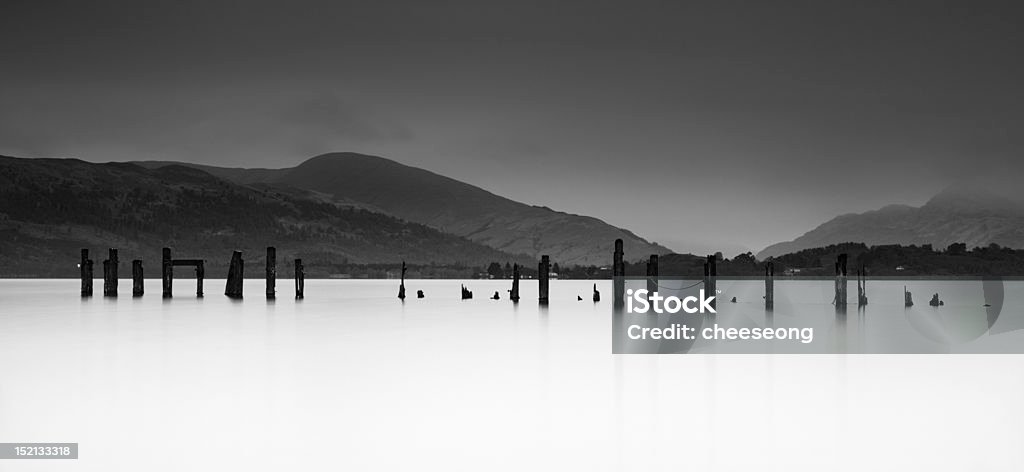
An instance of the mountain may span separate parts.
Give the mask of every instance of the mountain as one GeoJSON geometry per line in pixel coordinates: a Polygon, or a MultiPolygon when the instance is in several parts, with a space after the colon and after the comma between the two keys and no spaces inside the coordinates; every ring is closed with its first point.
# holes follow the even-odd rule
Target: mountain
{"type": "Polygon", "coordinates": [[[1004,247],[1024,248],[1024,205],[1010,187],[987,186],[985,180],[950,187],[932,198],[921,207],[893,205],[865,213],[841,215],[817,227],[792,241],[771,245],[758,253],[757,258],[774,257],[806,249],[848,242],[864,243],[869,246],[889,244],[912,245],[930,244],[937,249],[945,248],[952,243],[965,243],[968,248],[997,244],[1004,247]]]}
{"type": "MultiPolygon", "coordinates": [[[[405,220],[422,224],[508,253],[529,255],[535,259],[545,253],[561,265],[608,265],[614,239],[622,238],[627,258],[638,259],[651,254],[664,254],[672,252],[665,247],[649,242],[627,230],[615,227],[595,218],[556,211],[546,207],[531,206],[499,196],[475,186],[421,169],[401,164],[381,157],[352,153],[332,153],[314,157],[293,168],[276,170],[197,167],[226,179],[245,184],[261,183],[276,186],[292,187],[327,195],[339,202],[388,214],[405,220]]],[[[157,168],[168,163],[143,163],[138,164],[157,168]]]]}
{"type": "Polygon", "coordinates": [[[0,276],[67,276],[75,274],[80,248],[93,248],[93,260],[103,260],[107,246],[120,248],[120,260],[145,259],[150,276],[157,274],[161,247],[171,246],[179,257],[207,259],[211,277],[222,276],[233,249],[241,249],[252,262],[262,261],[266,245],[277,246],[279,264],[288,264],[292,258],[302,257],[311,277],[346,272],[353,264],[395,264],[405,260],[413,264],[481,267],[494,260],[536,264],[530,257],[512,255],[423,225],[346,205],[305,190],[254,185],[244,186],[192,167],[165,165],[152,169],[128,163],[95,164],[73,159],[23,159],[0,156],[0,276]]]}

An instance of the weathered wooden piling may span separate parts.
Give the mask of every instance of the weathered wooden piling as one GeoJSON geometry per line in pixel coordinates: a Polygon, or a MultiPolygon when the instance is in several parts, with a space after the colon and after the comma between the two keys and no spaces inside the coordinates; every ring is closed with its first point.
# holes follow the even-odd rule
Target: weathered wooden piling
{"type": "Polygon", "coordinates": [[[540,263],[538,265],[538,274],[539,282],[538,299],[540,304],[547,304],[549,301],[549,284],[550,264],[549,255],[542,255],[540,263]]]}
{"type": "Polygon", "coordinates": [[[837,309],[845,310],[848,301],[847,294],[847,257],[846,252],[838,255],[835,265],[835,290],[834,303],[837,309]]]}
{"type": "Polygon", "coordinates": [[[166,247],[162,249],[162,298],[172,298],[173,273],[173,264],[171,256],[171,249],[166,247]]]}
{"type": "Polygon", "coordinates": [[[905,307],[910,307],[914,305],[912,297],[912,293],[907,290],[906,285],[904,288],[904,299],[905,307]]]}
{"type": "Polygon", "coordinates": [[[205,276],[205,260],[196,260],[194,265],[195,269],[197,288],[196,294],[198,298],[204,297],[204,292],[203,283],[205,276]]]}
{"type": "Polygon", "coordinates": [[[226,284],[225,295],[231,298],[243,298],[244,263],[241,251],[234,251],[231,260],[226,284]]]}
{"type": "Polygon", "coordinates": [[[765,310],[773,310],[774,306],[774,265],[772,261],[768,261],[765,266],[765,310]]]}
{"type": "Polygon", "coordinates": [[[113,297],[117,297],[118,285],[118,267],[119,263],[118,256],[118,252],[116,248],[110,248],[108,251],[108,259],[103,261],[104,273],[104,296],[113,297]]]}
{"type": "Polygon", "coordinates": [[[866,268],[862,265],[857,273],[858,293],[858,307],[865,307],[868,303],[868,299],[866,291],[866,268]]]}
{"type": "MultiPolygon", "coordinates": [[[[294,263],[295,299],[304,299],[304,269],[303,262],[301,258],[294,259],[294,263]]],[[[400,298],[404,298],[404,286],[403,286],[400,294],[400,298]]],[[[404,277],[404,262],[403,264],[403,279],[404,277]]]]}
{"type": "Polygon", "coordinates": [[[614,243],[613,264],[613,301],[616,306],[621,306],[624,304],[625,278],[623,243],[623,239],[616,239],[614,243]]]}
{"type": "Polygon", "coordinates": [[[710,304],[713,309],[717,307],[717,257],[713,254],[707,256],[704,268],[705,276],[704,283],[705,295],[711,298],[710,304]]]}
{"type": "Polygon", "coordinates": [[[79,266],[80,270],[81,288],[81,297],[91,297],[93,294],[93,261],[89,257],[89,249],[81,249],[81,257],[79,266]]]}
{"type": "Polygon", "coordinates": [[[471,299],[473,298],[473,292],[463,285],[461,285],[461,298],[462,300],[471,299]]]}
{"type": "Polygon", "coordinates": [[[406,272],[407,268],[405,261],[403,261],[401,268],[401,278],[399,290],[398,294],[398,298],[404,300],[406,297],[406,292],[404,282],[406,272]]]}
{"type": "Polygon", "coordinates": [[[266,248],[266,270],[265,274],[266,282],[266,299],[276,299],[276,248],[271,246],[266,248]]]}
{"type": "Polygon", "coordinates": [[[596,287],[596,283],[594,283],[593,288],[593,301],[595,302],[599,302],[601,298],[600,293],[597,289],[596,287]]]}
{"type": "Polygon", "coordinates": [[[520,274],[518,265],[517,263],[513,265],[513,276],[512,287],[509,291],[509,296],[510,300],[516,303],[520,300],[519,286],[520,274]]]}
{"type": "Polygon", "coordinates": [[[652,294],[658,290],[658,255],[653,254],[649,256],[649,260],[647,264],[647,270],[646,274],[647,278],[647,289],[649,294],[652,294]]]}
{"type": "Polygon", "coordinates": [[[135,258],[132,262],[133,292],[133,297],[139,297],[144,295],[144,284],[143,261],[135,258]]]}

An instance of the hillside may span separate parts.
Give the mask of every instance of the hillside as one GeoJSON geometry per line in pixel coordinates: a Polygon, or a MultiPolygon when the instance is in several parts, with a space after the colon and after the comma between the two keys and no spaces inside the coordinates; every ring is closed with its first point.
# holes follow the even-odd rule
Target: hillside
{"type": "Polygon", "coordinates": [[[482,266],[491,261],[515,261],[532,264],[532,259],[512,255],[421,225],[378,213],[344,206],[307,191],[238,185],[189,166],[167,165],[152,170],[128,163],[95,164],[72,159],[23,159],[0,156],[0,276],[74,276],[80,248],[93,248],[95,261],[106,257],[99,252],[108,247],[119,247],[121,260],[145,259],[150,276],[156,275],[161,246],[171,246],[180,257],[206,258],[210,277],[223,276],[232,250],[242,249],[250,261],[262,261],[265,246],[277,245],[279,262],[302,256],[311,277],[347,272],[351,264],[394,264],[403,260],[422,265],[482,266]]]}
{"type": "Polygon", "coordinates": [[[865,213],[841,215],[791,241],[771,245],[756,255],[759,259],[851,241],[860,242],[869,246],[898,244],[903,246],[929,244],[937,248],[944,248],[953,243],[965,243],[968,248],[983,247],[993,244],[1005,247],[1024,248],[1024,207],[1016,198],[977,185],[950,188],[938,194],[921,207],[893,205],[865,213]]]}
{"type": "MultiPolygon", "coordinates": [[[[596,218],[559,212],[546,207],[530,206],[494,194],[477,187],[421,169],[404,165],[384,158],[353,153],[331,153],[312,158],[293,168],[279,170],[214,168],[199,166],[204,170],[227,179],[242,183],[260,182],[293,187],[330,195],[340,202],[386,213],[402,219],[423,224],[508,253],[527,254],[535,258],[545,253],[563,265],[608,265],[612,242],[622,237],[626,254],[637,259],[652,254],[669,254],[669,249],[649,242],[627,230],[615,227],[596,218]]],[[[158,167],[167,163],[138,163],[148,167],[158,167]]]]}

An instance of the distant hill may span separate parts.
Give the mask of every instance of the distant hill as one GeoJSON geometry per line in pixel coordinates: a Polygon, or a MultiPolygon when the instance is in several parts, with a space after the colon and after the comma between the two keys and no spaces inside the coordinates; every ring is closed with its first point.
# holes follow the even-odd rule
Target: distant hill
{"type": "Polygon", "coordinates": [[[950,188],[938,194],[921,207],[893,205],[865,213],[841,215],[791,241],[771,245],[757,254],[758,260],[807,249],[848,242],[864,243],[869,246],[899,244],[904,246],[929,244],[938,249],[945,248],[953,243],[965,243],[968,248],[986,246],[993,243],[1004,247],[1024,248],[1024,206],[1017,197],[1021,193],[1012,189],[1000,191],[994,188],[985,188],[984,181],[950,188]]]}
{"type": "MultiPolygon", "coordinates": [[[[242,249],[248,261],[262,261],[266,245],[277,245],[280,264],[301,256],[311,277],[347,272],[352,264],[396,264],[405,259],[412,264],[481,267],[492,261],[514,261],[534,265],[532,258],[512,255],[426,226],[342,204],[308,191],[255,185],[243,186],[192,167],[166,165],[151,169],[128,163],[95,164],[73,159],[23,159],[0,156],[0,276],[74,276],[80,248],[93,248],[95,261],[104,259],[106,247],[119,247],[122,261],[143,258],[150,276],[158,274],[160,247],[172,246],[180,257],[207,258],[209,277],[223,277],[232,249],[242,249]]],[[[257,275],[257,264],[250,274],[257,275]]]]}
{"type": "MultiPolygon", "coordinates": [[[[639,259],[651,254],[664,254],[672,252],[665,247],[649,242],[627,230],[615,227],[595,218],[556,211],[549,208],[527,205],[494,194],[472,185],[421,169],[404,165],[384,158],[354,153],[331,153],[312,158],[293,168],[276,170],[219,168],[196,166],[215,175],[240,183],[250,184],[259,183],[299,188],[331,196],[340,202],[386,213],[402,219],[423,224],[508,253],[529,255],[535,258],[542,254],[549,254],[553,260],[563,265],[608,265],[614,239],[623,238],[626,257],[639,259]]],[[[141,162],[142,166],[155,167],[168,164],[141,162]]]]}

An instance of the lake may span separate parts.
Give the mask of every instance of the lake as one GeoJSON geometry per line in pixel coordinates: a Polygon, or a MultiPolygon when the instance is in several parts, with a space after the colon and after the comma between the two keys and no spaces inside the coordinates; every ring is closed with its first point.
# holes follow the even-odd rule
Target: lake
{"type": "MultiPolygon", "coordinates": [[[[79,298],[78,280],[61,280],[0,280],[0,442],[80,442],[80,457],[74,465],[63,461],[6,461],[3,470],[385,470],[439,467],[455,470],[678,470],[682,464],[698,470],[1014,470],[1024,466],[1024,405],[1024,357],[1017,355],[842,355],[814,353],[798,355],[612,355],[612,283],[597,281],[603,301],[591,302],[592,281],[551,281],[551,303],[543,309],[536,302],[536,281],[523,281],[521,303],[507,301],[508,281],[407,280],[408,300],[398,301],[396,280],[306,280],[306,299],[294,301],[289,280],[278,280],[278,300],[264,300],[262,280],[246,280],[244,301],[221,296],[224,280],[206,280],[206,298],[195,299],[191,279],[176,279],[174,299],[160,298],[160,280],[146,280],[147,296],[132,299],[130,280],[120,280],[121,298],[79,298]],[[474,300],[459,300],[460,283],[474,290],[474,300]],[[502,300],[487,299],[498,290],[502,300]]],[[[905,352],[1020,352],[1024,289],[1020,280],[1002,283],[1002,308],[993,323],[986,302],[994,296],[978,281],[870,281],[869,304],[862,313],[852,304],[844,318],[835,316],[830,281],[776,281],[775,326],[812,324],[823,350],[849,352],[891,351],[906,339],[905,352]],[[916,305],[908,310],[902,304],[904,283],[913,291],[916,305]],[[926,303],[938,291],[946,306],[935,309],[926,303]]],[[[764,323],[763,282],[720,280],[719,319],[731,323],[764,323]]],[[[691,352],[743,352],[751,346],[720,342],[691,352]]]]}

